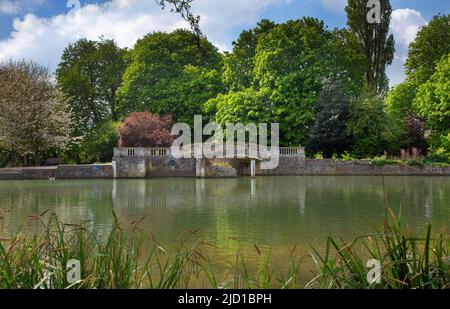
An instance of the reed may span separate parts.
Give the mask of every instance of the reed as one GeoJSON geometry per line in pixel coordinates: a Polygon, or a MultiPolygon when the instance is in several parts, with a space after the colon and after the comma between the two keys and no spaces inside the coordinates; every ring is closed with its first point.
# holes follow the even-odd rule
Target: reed
{"type": "Polygon", "coordinates": [[[328,238],[325,254],[321,254],[312,247],[312,253],[317,269],[318,275],[309,283],[308,287],[350,289],[445,289],[450,287],[450,240],[448,231],[432,236],[432,227],[428,224],[425,229],[414,234],[401,226],[401,220],[391,210],[387,210],[383,220],[382,228],[378,229],[375,234],[362,236],[350,243],[332,238],[328,238]],[[370,258],[379,261],[381,266],[380,284],[367,279],[367,262],[370,258]]]}
{"type": "Polygon", "coordinates": [[[391,211],[387,211],[381,228],[375,234],[362,236],[349,243],[331,238],[327,240],[325,250],[311,249],[311,256],[316,266],[309,284],[301,265],[306,256],[297,256],[295,247],[286,254],[288,263],[283,271],[274,268],[271,251],[265,252],[255,245],[254,249],[257,257],[255,268],[255,258],[249,264],[242,249],[237,251],[234,265],[219,275],[214,260],[208,254],[215,244],[196,239],[195,235],[180,235],[174,243],[168,246],[162,244],[152,236],[144,235],[137,227],[139,220],[126,227],[115,215],[115,224],[106,239],[101,239],[81,225],[69,225],[61,223],[55,214],[50,214],[43,226],[42,232],[30,238],[18,233],[10,239],[0,240],[0,289],[137,289],[142,288],[159,289],[202,288],[225,289],[231,288],[254,289],[279,288],[284,289],[311,288],[387,288],[392,289],[415,288],[449,288],[450,276],[450,259],[449,255],[450,241],[448,231],[432,237],[431,225],[414,236],[403,229],[399,220],[391,211]],[[367,280],[367,259],[378,259],[382,264],[380,284],[370,284],[367,280]],[[79,281],[70,284],[67,277],[69,261],[74,259],[80,262],[81,276],[79,281]]]}

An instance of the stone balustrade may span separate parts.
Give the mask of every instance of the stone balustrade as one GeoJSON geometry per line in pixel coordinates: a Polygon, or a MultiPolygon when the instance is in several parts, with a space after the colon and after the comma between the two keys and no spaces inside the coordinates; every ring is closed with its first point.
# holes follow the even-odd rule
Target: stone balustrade
{"type": "MultiPolygon", "coordinates": [[[[171,156],[172,153],[171,148],[149,148],[136,147],[132,148],[114,148],[114,158],[140,157],[160,157],[171,156]]],[[[231,150],[224,146],[227,156],[229,156],[234,152],[233,157],[237,158],[246,157],[244,158],[265,159],[270,158],[270,148],[256,145],[250,145],[246,144],[245,149],[234,146],[231,150]]],[[[302,147],[279,147],[279,157],[305,157],[305,149],[302,147]]],[[[196,145],[190,145],[183,148],[188,150],[184,157],[195,158],[195,153],[196,145]]]]}

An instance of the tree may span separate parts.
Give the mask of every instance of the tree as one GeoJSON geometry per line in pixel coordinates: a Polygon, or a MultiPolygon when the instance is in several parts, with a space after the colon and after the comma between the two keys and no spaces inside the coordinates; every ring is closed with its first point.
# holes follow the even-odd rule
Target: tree
{"type": "Polygon", "coordinates": [[[349,0],[346,9],[348,19],[347,23],[351,30],[356,36],[359,42],[359,46],[365,57],[366,62],[365,67],[365,72],[364,76],[368,86],[378,94],[384,94],[388,89],[388,79],[386,73],[386,67],[392,63],[395,51],[395,43],[393,35],[389,35],[389,31],[392,9],[389,0],[380,0],[380,15],[378,20],[369,20],[368,16],[374,8],[367,7],[370,2],[363,0],[349,0]]]}
{"type": "Polygon", "coordinates": [[[274,22],[264,19],[258,23],[256,27],[250,30],[244,31],[241,33],[237,41],[233,42],[233,52],[226,54],[224,62],[224,68],[223,77],[225,85],[231,90],[236,91],[251,87],[253,82],[255,65],[254,60],[259,40],[263,36],[270,32],[276,25],[274,22]]]}
{"type": "Polygon", "coordinates": [[[11,62],[0,64],[0,145],[9,152],[25,159],[28,165],[32,162],[39,166],[44,155],[50,151],[65,150],[71,140],[70,136],[72,125],[71,114],[65,102],[61,97],[52,81],[51,75],[47,69],[32,62],[21,61],[11,62]]]}
{"type": "Polygon", "coordinates": [[[404,129],[407,133],[407,138],[403,143],[403,148],[414,148],[419,149],[422,154],[426,154],[427,152],[428,144],[426,138],[426,126],[425,119],[418,114],[417,108],[415,108],[413,103],[418,92],[418,88],[415,82],[408,77],[407,80],[391,89],[385,101],[386,103],[387,111],[391,117],[396,119],[399,124],[403,124],[404,129]]]}
{"type": "MultiPolygon", "coordinates": [[[[221,79],[221,74],[216,70],[211,70],[204,68],[190,65],[186,65],[180,75],[168,80],[163,91],[164,95],[160,97],[158,113],[163,114],[170,113],[179,122],[187,123],[193,126],[194,115],[202,114],[205,102],[214,97],[224,89],[221,79]]],[[[208,121],[209,116],[213,117],[213,115],[205,115],[204,120],[208,121]]]]}
{"type": "Polygon", "coordinates": [[[120,147],[170,147],[174,141],[174,137],[171,135],[171,131],[173,123],[171,115],[160,116],[145,112],[138,112],[132,114],[124,120],[123,124],[119,130],[120,139],[119,144],[120,147]]]}
{"type": "Polygon", "coordinates": [[[338,81],[347,91],[356,92],[363,85],[361,65],[363,58],[354,46],[357,42],[347,31],[328,31],[322,21],[311,17],[276,25],[263,19],[254,30],[243,32],[234,46],[233,52],[225,57],[224,81],[230,92],[218,96],[207,103],[206,108],[209,113],[216,113],[216,122],[223,124],[230,122],[279,122],[281,143],[285,145],[298,145],[306,143],[311,129],[315,122],[317,98],[322,89],[322,81],[328,78],[338,81]]]}
{"type": "Polygon", "coordinates": [[[126,50],[119,48],[113,40],[108,40],[101,38],[100,41],[93,41],[85,39],[81,39],[70,45],[64,50],[61,61],[56,72],[57,83],[59,88],[69,103],[73,110],[77,127],[77,134],[83,135],[89,133],[90,129],[107,119],[118,120],[116,92],[122,81],[122,76],[126,66],[126,50]]]}
{"type": "Polygon", "coordinates": [[[315,115],[314,107],[318,95],[322,88],[322,78],[327,77],[333,69],[332,63],[329,56],[329,33],[325,28],[324,22],[313,18],[306,18],[296,21],[289,21],[276,27],[260,39],[255,57],[255,70],[254,83],[256,87],[266,95],[271,106],[276,119],[282,119],[280,126],[281,141],[286,145],[298,145],[306,143],[310,128],[314,125],[315,115]]]}
{"type": "Polygon", "coordinates": [[[415,82],[408,78],[407,80],[399,84],[390,90],[386,98],[386,105],[389,112],[395,114],[400,117],[405,117],[410,114],[414,114],[415,113],[413,105],[414,100],[418,90],[418,88],[415,82]]]}
{"type": "Polygon", "coordinates": [[[414,103],[420,114],[427,119],[427,125],[432,131],[433,143],[435,147],[440,147],[442,136],[446,137],[450,132],[450,52],[448,55],[443,57],[438,63],[436,67],[435,72],[429,80],[425,84],[421,85],[414,103]]]}
{"type": "Polygon", "coordinates": [[[350,113],[349,111],[350,99],[349,95],[341,84],[335,81],[328,80],[324,82],[324,87],[319,96],[316,106],[318,112],[316,116],[315,124],[312,128],[308,143],[308,149],[314,152],[322,152],[325,158],[330,158],[335,154],[340,155],[346,150],[350,148],[352,144],[352,139],[347,130],[347,125],[350,113]]]}
{"type": "Polygon", "coordinates": [[[386,151],[393,153],[397,153],[402,147],[405,140],[405,132],[404,128],[398,120],[389,116],[385,111],[385,107],[383,99],[377,95],[370,89],[364,89],[360,95],[350,103],[350,119],[348,125],[348,133],[352,135],[355,141],[354,147],[352,149],[352,154],[356,157],[360,158],[373,157],[381,155],[386,151]]]}
{"type": "Polygon", "coordinates": [[[328,59],[324,59],[328,64],[328,76],[326,76],[325,80],[333,80],[341,85],[349,95],[354,96],[359,95],[361,90],[365,85],[364,75],[365,69],[365,57],[359,48],[359,43],[355,35],[347,29],[334,29],[330,34],[328,46],[328,59]]]}
{"type": "Polygon", "coordinates": [[[189,22],[192,31],[199,39],[202,35],[199,23],[200,23],[200,16],[194,15],[191,11],[191,4],[194,0],[156,0],[158,5],[164,10],[168,4],[172,6],[171,12],[179,13],[185,21],[189,22]]]}
{"type": "Polygon", "coordinates": [[[213,45],[205,39],[201,38],[202,53],[197,45],[195,36],[187,30],[177,30],[171,33],[156,32],[145,36],[137,42],[131,53],[131,63],[123,76],[123,84],[118,91],[121,115],[125,116],[132,112],[148,111],[157,114],[172,114],[176,121],[191,119],[197,113],[202,113],[203,105],[208,99],[216,96],[221,88],[219,76],[221,71],[221,55],[213,45]],[[187,100],[189,96],[194,96],[187,100]]]}
{"type": "Polygon", "coordinates": [[[205,106],[205,109],[207,113],[215,115],[215,121],[224,127],[229,123],[241,123],[245,124],[252,123],[266,123],[277,122],[278,119],[274,113],[273,105],[272,104],[268,97],[270,93],[265,93],[262,91],[257,91],[251,87],[237,92],[231,91],[226,94],[220,94],[215,98],[208,101],[205,106]]]}
{"type": "Polygon", "coordinates": [[[119,133],[118,131],[121,123],[107,120],[94,127],[81,143],[80,148],[80,155],[81,163],[86,164],[90,164],[98,162],[111,162],[113,155],[113,149],[118,145],[119,137],[119,133]]]}
{"type": "Polygon", "coordinates": [[[450,52],[450,15],[439,15],[433,17],[431,21],[419,31],[415,40],[410,44],[407,61],[406,62],[406,71],[409,78],[413,80],[416,84],[420,85],[427,82],[435,72],[437,63],[450,52]]]}

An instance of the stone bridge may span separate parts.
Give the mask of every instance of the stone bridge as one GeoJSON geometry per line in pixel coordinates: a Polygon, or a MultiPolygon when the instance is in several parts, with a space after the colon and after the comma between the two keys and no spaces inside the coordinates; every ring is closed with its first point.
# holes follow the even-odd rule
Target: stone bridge
{"type": "MultiPolygon", "coordinates": [[[[113,162],[114,178],[142,178],[156,176],[195,176],[201,178],[207,177],[207,162],[216,158],[217,156],[208,157],[204,156],[202,145],[190,145],[183,147],[183,151],[174,155],[171,148],[115,148],[113,162]]],[[[299,162],[300,168],[305,165],[305,151],[303,147],[278,147],[273,149],[256,145],[247,145],[240,147],[224,147],[223,151],[218,151],[223,155],[218,157],[226,160],[234,166],[246,166],[249,164],[250,175],[255,178],[257,169],[263,164],[271,160],[272,156],[276,155],[280,158],[291,158],[299,162]]],[[[215,151],[214,147],[210,150],[215,151]]]]}

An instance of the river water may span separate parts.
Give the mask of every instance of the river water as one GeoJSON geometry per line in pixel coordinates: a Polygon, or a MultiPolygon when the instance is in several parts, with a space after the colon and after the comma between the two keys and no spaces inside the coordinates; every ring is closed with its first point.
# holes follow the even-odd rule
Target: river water
{"type": "Polygon", "coordinates": [[[114,221],[113,210],[124,223],[131,222],[144,218],[139,225],[146,235],[152,234],[162,242],[171,242],[181,233],[195,232],[195,236],[209,241],[216,245],[214,260],[221,262],[231,261],[239,248],[247,248],[251,255],[256,244],[262,250],[272,250],[274,258],[280,265],[286,262],[288,248],[296,246],[300,253],[307,253],[311,245],[318,248],[323,248],[327,236],[337,236],[349,240],[360,235],[371,233],[379,226],[386,206],[401,216],[401,221],[412,230],[420,230],[427,223],[432,223],[436,231],[444,229],[450,221],[450,177],[315,177],[306,176],[302,177],[271,177],[227,179],[190,179],[178,178],[135,180],[30,181],[0,181],[0,215],[3,219],[3,235],[20,230],[26,233],[38,231],[40,224],[33,216],[49,209],[54,211],[63,222],[74,224],[82,223],[100,236],[105,236],[110,231],[114,221]]]}

